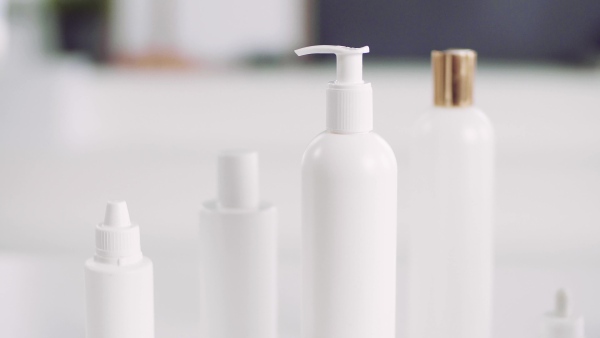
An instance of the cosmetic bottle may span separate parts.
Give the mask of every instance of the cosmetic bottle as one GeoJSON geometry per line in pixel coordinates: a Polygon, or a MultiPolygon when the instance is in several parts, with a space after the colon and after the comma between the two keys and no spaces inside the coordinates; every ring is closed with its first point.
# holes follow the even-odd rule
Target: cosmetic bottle
{"type": "Polygon", "coordinates": [[[369,47],[353,48],[338,46],[313,46],[295,50],[298,55],[321,53],[337,54],[337,79],[328,84],[326,92],[326,130],[314,138],[305,151],[302,161],[302,219],[303,241],[303,338],[341,337],[346,338],[395,338],[396,239],[397,165],[392,149],[373,129],[372,86],[362,80],[362,54],[369,52],[369,47]]]}
{"type": "Polygon", "coordinates": [[[200,327],[203,338],[277,338],[277,210],[272,204],[259,200],[259,180],[258,155],[255,151],[236,150],[222,151],[218,156],[217,171],[217,198],[204,203],[200,214],[201,286],[201,313],[200,327]]]}
{"type": "Polygon", "coordinates": [[[574,314],[571,308],[569,293],[564,289],[560,289],[556,292],[555,299],[555,305],[554,310],[545,313],[542,320],[540,338],[585,338],[585,331],[584,318],[580,315],[574,314]]]}
{"type": "Polygon", "coordinates": [[[142,255],[140,247],[140,234],[138,225],[130,223],[128,210],[125,201],[109,201],[106,208],[104,222],[96,226],[96,254],[85,263],[86,307],[86,338],[154,338],[153,264],[150,260],[142,255]]]}
{"type": "Polygon", "coordinates": [[[471,50],[458,50],[432,51],[432,62],[434,82],[434,106],[421,114],[412,128],[409,149],[409,248],[408,259],[409,301],[408,322],[409,338],[490,338],[491,330],[493,249],[492,244],[492,216],[494,141],[492,126],[484,113],[473,106],[473,84],[477,53],[471,50]]]}

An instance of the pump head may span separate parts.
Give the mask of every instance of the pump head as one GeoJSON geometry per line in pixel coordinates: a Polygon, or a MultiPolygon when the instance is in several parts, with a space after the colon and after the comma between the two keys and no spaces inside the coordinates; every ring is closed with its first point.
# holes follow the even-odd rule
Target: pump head
{"type": "Polygon", "coordinates": [[[322,45],[316,45],[295,50],[296,54],[299,56],[310,54],[335,54],[337,63],[337,78],[334,84],[345,85],[360,84],[364,83],[362,76],[362,54],[369,52],[369,47],[354,48],[342,46],[322,45]]]}
{"type": "Polygon", "coordinates": [[[119,265],[131,264],[142,259],[142,255],[140,245],[140,240],[139,227],[135,224],[131,223],[126,202],[118,200],[113,200],[107,202],[104,221],[96,226],[96,260],[107,263],[115,263],[119,265]]]}
{"type": "Polygon", "coordinates": [[[300,56],[308,54],[337,54],[337,79],[328,85],[326,97],[326,126],[328,131],[336,133],[347,133],[368,132],[372,130],[373,126],[372,88],[370,83],[365,83],[362,78],[362,54],[369,52],[369,47],[355,48],[340,46],[318,45],[295,50],[296,54],[300,56]]]}

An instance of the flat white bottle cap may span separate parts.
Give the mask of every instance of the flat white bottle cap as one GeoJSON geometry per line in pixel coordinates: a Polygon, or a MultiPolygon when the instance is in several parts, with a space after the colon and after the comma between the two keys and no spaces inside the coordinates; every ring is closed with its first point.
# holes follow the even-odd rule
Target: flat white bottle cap
{"type": "Polygon", "coordinates": [[[369,52],[369,47],[353,48],[342,46],[319,45],[301,48],[295,51],[298,56],[310,54],[335,54],[337,62],[337,75],[336,80],[329,83],[326,94],[326,128],[330,131],[336,133],[348,133],[367,132],[373,130],[373,109],[372,88],[370,83],[365,83],[362,78],[363,70],[362,60],[363,54],[369,52]]]}
{"type": "Polygon", "coordinates": [[[217,200],[219,207],[227,209],[254,209],[258,208],[260,203],[259,190],[259,179],[258,156],[257,151],[245,150],[227,150],[218,153],[217,176],[217,200]]]}

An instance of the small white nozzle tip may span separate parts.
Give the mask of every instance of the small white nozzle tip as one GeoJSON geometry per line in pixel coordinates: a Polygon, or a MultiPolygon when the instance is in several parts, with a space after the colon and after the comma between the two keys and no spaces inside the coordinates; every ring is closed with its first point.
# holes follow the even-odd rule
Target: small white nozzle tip
{"type": "Polygon", "coordinates": [[[127,227],[131,225],[130,219],[126,202],[124,201],[115,200],[113,201],[108,201],[107,203],[103,225],[109,227],[127,227]]]}

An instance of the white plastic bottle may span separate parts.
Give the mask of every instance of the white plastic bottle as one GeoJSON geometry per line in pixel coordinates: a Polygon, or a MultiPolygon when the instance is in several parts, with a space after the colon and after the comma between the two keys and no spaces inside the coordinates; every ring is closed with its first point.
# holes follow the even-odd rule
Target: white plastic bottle
{"type": "Polygon", "coordinates": [[[397,173],[396,159],[390,146],[378,135],[372,131],[372,84],[362,81],[362,54],[369,51],[368,47],[352,48],[337,46],[313,46],[297,50],[298,55],[318,53],[335,53],[337,57],[337,80],[329,83],[327,90],[326,130],[317,136],[306,149],[302,162],[302,202],[304,289],[303,294],[303,338],[394,338],[395,334],[397,173]]]}
{"type": "Polygon", "coordinates": [[[492,241],[492,213],[494,140],[492,126],[483,112],[472,106],[473,83],[477,54],[471,50],[448,50],[443,52],[433,51],[432,62],[434,78],[434,107],[424,112],[412,128],[409,156],[409,301],[408,322],[409,338],[490,338],[491,332],[493,246],[492,241]]]}
{"type": "Polygon", "coordinates": [[[546,313],[543,316],[541,324],[540,338],[585,338],[585,328],[583,316],[572,312],[568,291],[564,289],[559,289],[555,296],[555,306],[553,310],[546,313]]]}
{"type": "Polygon", "coordinates": [[[200,234],[201,264],[201,330],[203,338],[277,338],[277,210],[272,204],[259,200],[259,184],[258,155],[255,151],[232,150],[222,152],[218,155],[218,164],[217,199],[205,202],[201,211],[200,234]]]}
{"type": "Polygon", "coordinates": [[[107,205],[104,222],[96,226],[96,254],[85,263],[86,305],[86,338],[154,338],[153,264],[150,260],[142,255],[140,244],[139,227],[130,222],[127,206],[124,201],[109,201],[107,205]]]}

